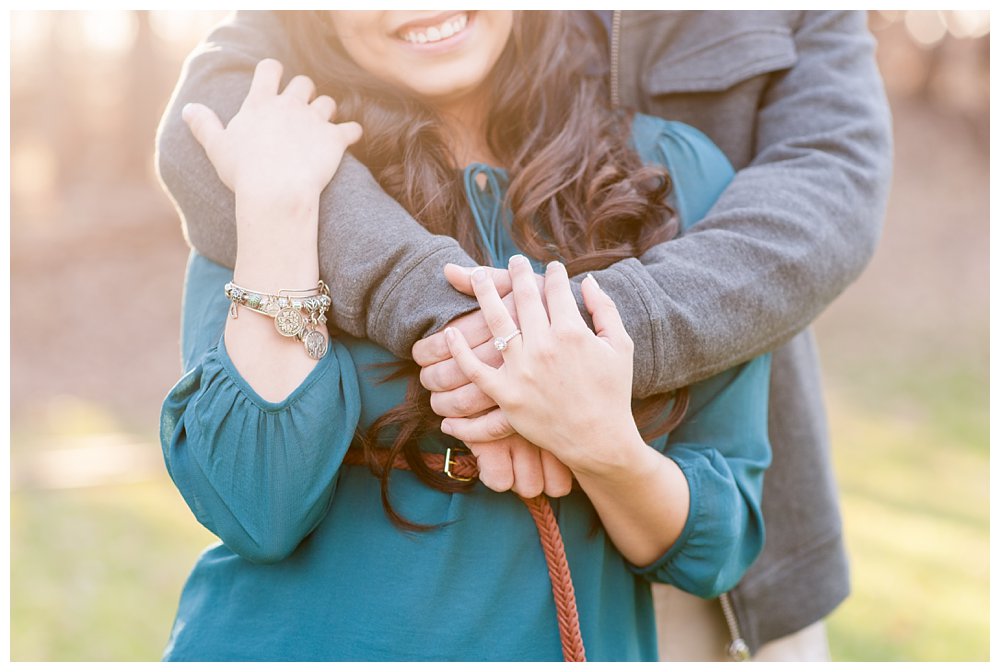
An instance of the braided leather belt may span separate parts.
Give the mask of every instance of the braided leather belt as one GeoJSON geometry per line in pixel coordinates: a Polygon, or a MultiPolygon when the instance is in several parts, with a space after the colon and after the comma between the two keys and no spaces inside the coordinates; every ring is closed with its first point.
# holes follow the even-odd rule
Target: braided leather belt
{"type": "MultiPolygon", "coordinates": [[[[528,509],[536,526],[548,569],[557,613],[558,624],[564,659],[568,662],[586,662],[573,584],[560,530],[548,498],[543,494],[532,498],[519,497],[528,509]]],[[[457,480],[470,480],[478,477],[478,467],[475,456],[465,453],[454,455],[450,448],[446,454],[423,453],[423,459],[429,468],[440,471],[457,480]]],[[[368,465],[361,449],[353,448],[345,456],[344,463],[351,465],[368,465]]],[[[403,455],[397,454],[392,464],[393,468],[407,470],[411,469],[403,455]]]]}

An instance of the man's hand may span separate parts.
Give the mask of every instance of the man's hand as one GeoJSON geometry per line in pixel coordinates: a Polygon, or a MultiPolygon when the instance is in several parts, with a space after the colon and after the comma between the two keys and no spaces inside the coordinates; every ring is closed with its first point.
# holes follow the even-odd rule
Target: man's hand
{"type": "MultiPolygon", "coordinates": [[[[502,413],[480,415],[496,407],[496,403],[472,384],[452,359],[442,331],[417,342],[412,349],[413,360],[421,366],[420,383],[431,392],[431,408],[442,417],[468,420],[455,425],[456,437],[465,441],[488,442],[513,434],[502,413]]],[[[500,354],[492,345],[493,335],[480,309],[456,319],[447,325],[460,331],[481,361],[493,367],[498,367],[503,363],[500,354]]],[[[514,305],[509,270],[487,268],[506,306],[516,321],[516,310],[514,305]]],[[[474,297],[470,274],[473,269],[447,264],[444,270],[446,278],[459,291],[474,297]]],[[[545,283],[541,276],[536,276],[540,290],[545,283]]]]}
{"type": "MultiPolygon", "coordinates": [[[[443,417],[442,431],[463,441],[478,459],[481,481],[488,487],[499,492],[510,490],[529,498],[544,492],[549,497],[560,497],[569,493],[572,486],[572,473],[550,453],[535,446],[514,432],[504,414],[493,400],[469,381],[453,361],[443,331],[417,342],[412,349],[413,358],[422,368],[420,378],[422,385],[431,392],[431,405],[434,412],[443,417]]],[[[480,309],[451,321],[447,326],[458,329],[473,346],[473,351],[482,362],[498,368],[502,363],[502,356],[492,345],[493,337],[480,309]]],[[[471,280],[471,269],[449,264],[444,269],[445,276],[455,289],[470,296],[474,296],[471,280]]],[[[509,270],[487,268],[511,315],[516,317],[509,270]]],[[[538,275],[540,287],[544,280],[538,275]]]]}
{"type": "MultiPolygon", "coordinates": [[[[444,335],[444,329],[437,333],[416,342],[411,351],[412,357],[417,364],[424,368],[452,359],[444,335]]],[[[479,345],[492,342],[492,335],[480,309],[452,320],[447,326],[458,329],[474,349],[479,345]]],[[[474,296],[471,281],[471,272],[474,268],[466,268],[447,263],[444,268],[444,276],[454,288],[469,296],[474,296]]],[[[501,297],[505,297],[505,303],[516,321],[516,311],[511,293],[512,286],[508,269],[484,267],[490,275],[501,297]]],[[[482,360],[487,363],[498,364],[502,361],[498,352],[492,361],[482,360]]],[[[426,386],[430,391],[435,389],[426,386]]]]}
{"type": "Polygon", "coordinates": [[[581,473],[603,478],[634,473],[639,456],[646,456],[648,449],[638,431],[631,411],[631,394],[633,345],[612,299],[600,289],[595,279],[588,275],[581,288],[596,331],[592,331],[579,312],[564,265],[555,261],[549,264],[545,280],[546,308],[527,259],[519,254],[511,259],[510,266],[520,321],[519,330],[486,273],[478,270],[472,274],[477,298],[495,337],[515,334],[501,353],[505,364],[498,368],[484,364],[474,355],[458,331],[448,328],[445,333],[456,361],[474,383],[497,401],[519,433],[536,445],[549,450],[582,481],[581,473]]]}
{"type": "Polygon", "coordinates": [[[551,497],[561,497],[567,495],[572,487],[573,477],[571,471],[549,452],[539,448],[518,434],[492,442],[466,444],[476,457],[479,468],[479,479],[489,488],[500,493],[511,490],[527,499],[543,493],[551,497]]]}

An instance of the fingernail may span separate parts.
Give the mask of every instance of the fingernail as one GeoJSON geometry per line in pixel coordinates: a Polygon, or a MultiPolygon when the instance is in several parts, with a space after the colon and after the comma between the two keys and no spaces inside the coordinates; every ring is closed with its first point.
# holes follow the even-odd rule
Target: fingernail
{"type": "Polygon", "coordinates": [[[524,255],[516,254],[510,257],[508,267],[512,268],[520,264],[527,263],[527,259],[524,255]]]}
{"type": "Polygon", "coordinates": [[[587,273],[587,278],[591,280],[596,287],[600,288],[600,286],[595,277],[590,273],[587,273]]]}
{"type": "Polygon", "coordinates": [[[450,343],[455,340],[455,329],[452,327],[447,327],[444,332],[446,340],[450,343]]]}
{"type": "Polygon", "coordinates": [[[561,262],[557,260],[552,260],[547,266],[547,270],[557,270],[562,266],[561,262]]]}
{"type": "Polygon", "coordinates": [[[192,109],[192,104],[187,102],[182,108],[181,113],[182,119],[187,119],[190,114],[190,110],[192,109]]]}
{"type": "Polygon", "coordinates": [[[450,424],[447,420],[443,420],[441,426],[441,431],[446,434],[451,434],[451,426],[450,424]]]}
{"type": "Polygon", "coordinates": [[[473,282],[479,283],[484,282],[487,278],[487,274],[485,269],[481,267],[478,267],[472,271],[471,276],[473,282]]]}

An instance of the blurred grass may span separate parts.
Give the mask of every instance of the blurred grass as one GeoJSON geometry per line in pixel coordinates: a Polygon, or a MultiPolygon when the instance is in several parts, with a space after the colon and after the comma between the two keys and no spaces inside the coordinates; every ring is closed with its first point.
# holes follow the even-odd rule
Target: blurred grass
{"type": "Polygon", "coordinates": [[[988,372],[974,361],[936,369],[942,362],[928,359],[895,371],[877,367],[858,367],[854,372],[838,371],[838,385],[829,386],[828,396],[835,467],[841,490],[845,533],[852,566],[852,594],[828,621],[833,660],[872,661],[984,661],[989,659],[989,513],[988,372]]]}
{"type": "Polygon", "coordinates": [[[199,551],[215,539],[197,524],[167,476],[154,481],[135,484],[50,491],[15,491],[11,499],[11,660],[15,661],[119,661],[158,660],[168,636],[181,587],[199,551]]]}
{"type": "MultiPolygon", "coordinates": [[[[899,661],[987,660],[989,655],[988,610],[988,386],[985,370],[954,365],[937,374],[926,365],[917,376],[910,367],[890,371],[834,364],[827,387],[836,471],[841,488],[845,531],[852,563],[852,595],[827,622],[834,660],[899,661]]],[[[144,483],[59,490],[15,490],[11,497],[12,660],[158,660],[168,634],[181,587],[198,553],[215,539],[198,525],[165,474],[144,483]]],[[[38,439],[15,439],[15,455],[44,448],[38,439]]],[[[81,431],[92,427],[77,407],[75,425],[81,431]]]]}

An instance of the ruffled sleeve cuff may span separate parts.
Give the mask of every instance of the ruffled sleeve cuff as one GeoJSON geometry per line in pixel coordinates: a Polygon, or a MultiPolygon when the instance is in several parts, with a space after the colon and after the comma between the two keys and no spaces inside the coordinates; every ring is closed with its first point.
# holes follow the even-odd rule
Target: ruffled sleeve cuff
{"type": "Polygon", "coordinates": [[[266,402],[237,371],[221,339],[174,388],[165,400],[161,417],[161,439],[167,470],[197,519],[237,553],[255,562],[276,562],[288,556],[325,516],[332,498],[342,460],[353,439],[360,413],[360,395],[353,359],[344,345],[332,340],[328,352],[298,386],[282,402],[266,402]]]}
{"type": "Polygon", "coordinates": [[[676,444],[666,454],[677,463],[687,479],[690,492],[690,505],[688,517],[679,537],[667,551],[654,562],[642,567],[632,565],[629,569],[651,582],[668,583],[698,597],[711,598],[733,588],[762,550],[764,540],[762,516],[756,501],[738,484],[722,455],[709,447],[676,444]]]}
{"type": "Polygon", "coordinates": [[[639,566],[629,563],[630,570],[651,582],[666,582],[662,577],[666,576],[677,562],[683,562],[682,554],[697,526],[701,512],[698,504],[701,500],[700,485],[697,469],[692,469],[690,463],[686,460],[670,456],[682,471],[688,483],[689,493],[689,513],[681,532],[673,544],[657,559],[651,563],[644,566],[639,566]]]}
{"type": "Polygon", "coordinates": [[[336,344],[331,341],[326,353],[317,363],[301,383],[284,399],[278,402],[271,402],[262,398],[245,379],[236,367],[228,353],[223,335],[219,340],[215,348],[207,353],[205,365],[210,367],[209,360],[215,359],[232,383],[247,399],[251,403],[262,411],[269,413],[280,412],[286,410],[308,394],[330,372],[331,368],[335,368],[338,361],[336,344]]]}

